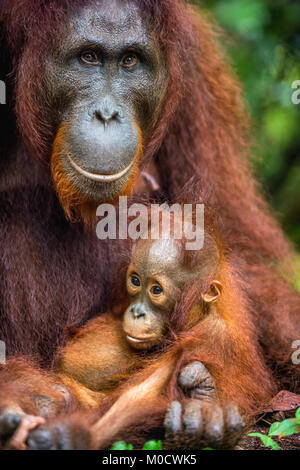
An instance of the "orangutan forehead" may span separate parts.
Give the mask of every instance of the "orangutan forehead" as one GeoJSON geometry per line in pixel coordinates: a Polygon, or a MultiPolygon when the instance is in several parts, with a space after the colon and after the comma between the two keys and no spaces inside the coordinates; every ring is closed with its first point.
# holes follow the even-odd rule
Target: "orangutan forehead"
{"type": "Polygon", "coordinates": [[[119,32],[126,31],[133,26],[137,27],[141,27],[142,23],[140,11],[136,3],[129,0],[100,0],[93,2],[93,6],[88,5],[83,9],[84,17],[89,23],[91,27],[97,28],[101,27],[101,29],[105,28],[111,32],[117,28],[119,32]]]}
{"type": "Polygon", "coordinates": [[[129,0],[102,0],[91,5],[87,4],[82,6],[80,12],[74,12],[71,21],[69,25],[70,33],[74,38],[76,47],[76,42],[84,40],[97,44],[100,38],[103,41],[109,41],[112,50],[117,49],[120,43],[131,45],[137,44],[146,48],[151,43],[154,36],[148,32],[141,16],[140,11],[136,3],[129,0]]]}
{"type": "Polygon", "coordinates": [[[160,239],[153,241],[140,241],[136,246],[133,255],[133,264],[141,270],[147,270],[148,273],[154,273],[158,274],[163,273],[170,273],[177,270],[182,258],[182,255],[180,245],[175,239],[160,239]]]}
{"type": "Polygon", "coordinates": [[[165,274],[172,277],[177,284],[180,284],[202,278],[218,271],[220,260],[218,248],[213,238],[208,235],[202,249],[198,252],[189,252],[189,258],[186,258],[184,249],[180,241],[173,239],[161,239],[153,241],[147,240],[140,240],[135,247],[133,252],[132,263],[136,268],[140,274],[147,276],[152,275],[161,275],[165,274]]]}

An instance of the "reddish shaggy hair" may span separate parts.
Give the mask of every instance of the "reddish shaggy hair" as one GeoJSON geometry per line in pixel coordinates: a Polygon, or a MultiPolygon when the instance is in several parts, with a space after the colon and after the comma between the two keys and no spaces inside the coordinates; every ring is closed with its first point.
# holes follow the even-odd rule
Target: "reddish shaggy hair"
{"type": "MultiPolygon", "coordinates": [[[[300,337],[300,306],[299,297],[291,286],[292,274],[290,267],[293,251],[261,196],[248,162],[250,144],[248,118],[244,107],[239,84],[216,44],[219,32],[203,11],[198,14],[183,0],[131,0],[137,2],[145,19],[157,36],[166,55],[169,77],[169,83],[161,116],[151,140],[145,145],[141,168],[154,157],[161,178],[166,200],[192,203],[203,202],[216,208],[218,215],[218,227],[233,270],[240,273],[238,281],[245,295],[247,305],[239,333],[244,346],[246,338],[255,338],[265,355],[265,359],[272,367],[276,378],[296,389],[300,368],[293,367],[290,361],[292,341],[300,337]],[[201,192],[204,188],[205,199],[201,201],[201,192]]],[[[44,84],[43,71],[46,51],[54,51],[57,33],[70,11],[79,9],[82,2],[78,0],[12,0],[3,2],[0,17],[5,25],[5,37],[13,57],[13,74],[16,83],[15,94],[18,128],[30,154],[49,164],[56,128],[53,106],[47,92],[51,84],[44,84]]],[[[32,302],[32,312],[37,324],[41,314],[38,307],[32,302]]],[[[250,354],[252,366],[255,370],[258,355],[250,354]]],[[[57,328],[62,327],[67,318],[65,314],[57,322],[57,328]]],[[[77,289],[77,285],[71,285],[69,276],[68,289],[77,289]]],[[[34,288],[38,290],[40,280],[36,278],[34,288]]],[[[63,270],[66,263],[62,260],[60,265],[63,270]]],[[[81,318],[88,317],[85,309],[81,318]]],[[[78,259],[78,265],[85,262],[78,259]]]]}
{"type": "MultiPolygon", "coordinates": [[[[269,215],[269,210],[257,191],[248,162],[250,137],[247,114],[241,96],[240,86],[229,67],[222,59],[222,55],[216,43],[219,33],[202,11],[198,14],[183,0],[133,0],[138,4],[151,28],[156,33],[165,52],[169,73],[169,84],[161,117],[151,140],[144,151],[143,165],[156,154],[161,170],[160,175],[168,187],[167,193],[172,198],[192,176],[203,185],[213,188],[209,198],[215,200],[223,215],[224,220],[230,218],[231,229],[243,239],[245,247],[276,259],[285,259],[290,253],[290,247],[276,223],[269,215]],[[170,159],[176,160],[176,164],[171,164],[170,159]]],[[[70,11],[80,8],[80,0],[49,0],[46,5],[44,1],[32,0],[25,3],[20,0],[5,3],[1,14],[6,28],[9,45],[14,59],[17,88],[15,93],[17,118],[20,131],[32,154],[49,161],[56,129],[52,124],[53,107],[46,90],[52,85],[44,82],[43,68],[45,64],[45,50],[55,50],[56,34],[70,11]]]]}

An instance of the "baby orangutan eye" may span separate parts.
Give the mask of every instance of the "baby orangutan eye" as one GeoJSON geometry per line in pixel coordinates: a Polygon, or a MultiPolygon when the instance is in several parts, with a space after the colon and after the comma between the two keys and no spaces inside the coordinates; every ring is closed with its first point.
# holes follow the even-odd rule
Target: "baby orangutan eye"
{"type": "Polygon", "coordinates": [[[158,285],[154,285],[156,286],[152,286],[150,291],[152,291],[150,292],[154,295],[159,295],[163,293],[163,289],[158,285]]]}
{"type": "Polygon", "coordinates": [[[136,275],[132,275],[130,281],[131,279],[131,284],[135,287],[139,287],[141,285],[140,280],[136,275]]]}

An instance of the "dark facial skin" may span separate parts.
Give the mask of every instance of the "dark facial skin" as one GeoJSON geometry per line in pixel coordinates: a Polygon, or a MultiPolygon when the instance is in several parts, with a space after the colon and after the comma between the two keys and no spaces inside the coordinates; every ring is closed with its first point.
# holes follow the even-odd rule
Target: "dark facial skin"
{"type": "Polygon", "coordinates": [[[55,50],[55,56],[49,58],[46,67],[46,79],[54,90],[55,114],[57,131],[63,127],[63,142],[60,142],[60,152],[63,156],[63,165],[67,174],[75,187],[82,193],[95,200],[103,200],[115,196],[129,180],[142,152],[142,143],[148,141],[159,116],[167,83],[167,77],[165,61],[153,32],[149,31],[142,19],[138,8],[133,2],[124,0],[102,0],[91,5],[83,6],[81,10],[73,14],[59,36],[55,50]]]}
{"type": "Polygon", "coordinates": [[[178,277],[178,270],[176,275],[176,269],[178,267],[180,252],[173,240],[159,240],[151,244],[139,243],[134,252],[132,261],[127,273],[127,288],[128,292],[132,297],[132,302],[124,314],[123,326],[126,337],[131,346],[137,349],[149,349],[160,342],[163,336],[176,300],[179,298],[180,292],[179,286],[175,283],[178,277]],[[163,251],[164,257],[160,257],[163,251]],[[169,253],[166,257],[165,253],[169,253]]]}
{"type": "MultiPolygon", "coordinates": [[[[127,271],[127,291],[132,298],[132,302],[124,314],[123,327],[127,340],[134,349],[147,350],[160,343],[168,327],[172,312],[185,286],[190,285],[206,272],[207,267],[200,264],[192,270],[182,265],[182,249],[179,243],[172,239],[161,239],[151,242],[139,241],[133,253],[132,262],[127,271]]],[[[215,292],[216,285],[219,289],[219,281],[213,281],[210,292],[203,296],[203,300],[208,303],[215,301],[219,294],[215,292]]],[[[216,262],[213,258],[212,263],[216,262]]]]}

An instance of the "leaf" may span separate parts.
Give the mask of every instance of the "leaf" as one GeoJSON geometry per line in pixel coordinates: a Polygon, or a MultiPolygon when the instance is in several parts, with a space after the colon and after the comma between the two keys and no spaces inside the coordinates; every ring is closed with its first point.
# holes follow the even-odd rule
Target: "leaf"
{"type": "Polygon", "coordinates": [[[260,433],[249,433],[248,436],[255,437],[259,437],[263,443],[265,447],[270,447],[274,450],[281,450],[281,449],[277,443],[270,438],[270,437],[260,433]]]}
{"type": "Polygon", "coordinates": [[[127,443],[123,441],[119,441],[115,443],[114,443],[111,448],[110,450],[133,450],[133,448],[132,444],[127,444],[127,443]]]}
{"type": "Polygon", "coordinates": [[[295,418],[291,418],[283,421],[279,423],[274,423],[271,427],[269,432],[269,436],[278,436],[282,437],[289,436],[295,434],[300,433],[300,425],[295,418]],[[276,424],[278,426],[273,426],[276,424]]]}
{"type": "Polygon", "coordinates": [[[300,407],[299,407],[296,412],[296,416],[295,414],[297,421],[298,422],[300,423],[300,407]]]}
{"type": "Polygon", "coordinates": [[[271,426],[268,433],[269,436],[273,435],[277,435],[276,433],[281,424],[281,422],[274,422],[271,426]]]}
{"type": "Polygon", "coordinates": [[[162,450],[162,444],[161,440],[156,441],[152,440],[145,443],[142,449],[143,450],[162,450]]]}

